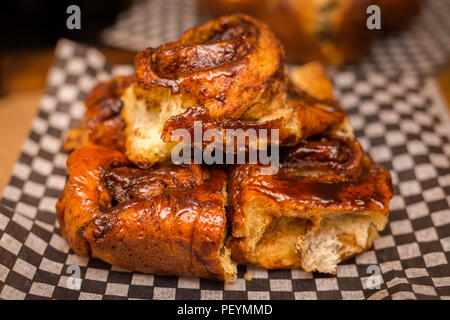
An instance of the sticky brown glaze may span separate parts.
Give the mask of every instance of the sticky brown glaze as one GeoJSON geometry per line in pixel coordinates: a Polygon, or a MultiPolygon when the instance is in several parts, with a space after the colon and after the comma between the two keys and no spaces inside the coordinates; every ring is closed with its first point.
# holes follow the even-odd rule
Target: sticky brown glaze
{"type": "Polygon", "coordinates": [[[196,188],[209,178],[209,173],[201,169],[201,166],[174,166],[162,164],[154,168],[145,170],[131,167],[125,167],[111,168],[106,171],[104,175],[104,181],[112,197],[112,202],[119,203],[136,199],[149,200],[153,197],[159,195],[166,190],[174,192],[181,190],[196,188]]]}
{"type": "MultiPolygon", "coordinates": [[[[231,119],[218,119],[211,117],[205,108],[190,108],[184,113],[172,117],[166,122],[161,136],[162,140],[168,142],[177,140],[171,137],[175,130],[180,129],[185,129],[193,138],[194,136],[196,122],[201,123],[201,130],[202,134],[209,130],[215,129],[220,135],[224,148],[230,142],[226,133],[227,130],[234,130],[235,140],[238,141],[244,141],[247,149],[249,145],[249,140],[245,138],[250,129],[254,133],[256,139],[255,143],[264,141],[270,144],[271,133],[271,129],[281,129],[284,119],[280,118],[263,122],[255,122],[231,119]],[[260,129],[266,129],[263,139],[260,129]]],[[[216,140],[213,138],[204,140],[202,146],[204,148],[212,142],[216,140]]],[[[282,136],[281,139],[284,143],[291,134],[281,131],[282,136]]],[[[234,145],[237,146],[236,141],[234,145]]]]}
{"type": "Polygon", "coordinates": [[[389,202],[393,194],[391,178],[388,171],[363,154],[362,150],[357,141],[349,138],[324,137],[312,139],[293,148],[283,150],[280,162],[280,169],[275,175],[265,175],[261,173],[261,165],[244,164],[236,166],[230,176],[229,193],[230,219],[232,226],[232,233],[234,237],[240,237],[239,231],[247,222],[242,208],[247,202],[256,197],[265,197],[274,201],[280,206],[282,212],[295,212],[294,216],[303,219],[309,220],[312,225],[317,225],[323,213],[358,212],[368,212],[388,216],[389,202]]]}
{"type": "Polygon", "coordinates": [[[282,170],[286,173],[293,173],[291,174],[306,176],[312,172],[316,175],[327,175],[329,179],[342,180],[347,180],[350,178],[357,178],[361,172],[364,153],[359,143],[353,139],[334,136],[330,137],[319,137],[312,138],[307,141],[303,141],[295,146],[282,149],[282,153],[281,157],[288,160],[281,163],[282,170]]]}
{"type": "Polygon", "coordinates": [[[276,180],[260,181],[256,182],[255,189],[272,198],[278,202],[291,201],[303,207],[306,212],[310,212],[316,209],[325,209],[337,212],[347,212],[371,210],[380,211],[387,213],[388,208],[387,203],[391,191],[386,182],[389,175],[386,170],[366,157],[363,160],[363,166],[361,174],[358,178],[345,180],[340,179],[336,179],[334,175],[330,178],[329,176],[315,177],[302,177],[299,180],[291,171],[286,175],[283,169],[276,180]],[[291,185],[295,183],[295,188],[291,185]]]}
{"type": "Polygon", "coordinates": [[[94,87],[85,101],[86,111],[82,123],[77,127],[73,129],[69,133],[65,143],[65,149],[68,150],[76,149],[85,145],[93,144],[104,146],[111,149],[123,152],[125,149],[125,123],[120,113],[122,109],[123,105],[120,98],[123,93],[136,79],[131,77],[116,77],[109,81],[101,83],[94,87]]]}
{"type": "Polygon", "coordinates": [[[156,48],[147,48],[136,56],[135,62],[138,85],[148,90],[155,88],[169,88],[172,94],[182,94],[186,103],[203,106],[212,117],[221,117],[238,118],[248,109],[257,104],[269,104],[279,99],[281,104],[280,88],[285,85],[284,54],[282,46],[270,29],[264,24],[246,15],[239,14],[231,16],[226,16],[209,22],[201,26],[187,30],[177,41],[165,44],[156,48]]]}
{"type": "Polygon", "coordinates": [[[226,174],[219,170],[208,170],[197,165],[175,166],[168,164],[145,170],[134,167],[122,153],[97,146],[88,146],[73,152],[68,159],[68,180],[63,193],[57,203],[58,220],[64,237],[75,252],[81,255],[91,255],[123,268],[143,272],[177,275],[192,275],[214,279],[228,280],[230,276],[224,269],[221,260],[222,246],[226,230],[226,220],[224,209],[226,199],[222,193],[226,183],[226,174]]]}
{"type": "Polygon", "coordinates": [[[322,100],[315,98],[289,82],[288,97],[283,108],[287,111],[285,115],[266,121],[260,121],[248,119],[238,119],[216,118],[212,117],[206,109],[201,107],[194,108],[190,108],[183,113],[172,117],[166,122],[161,136],[162,140],[167,142],[174,141],[171,136],[176,129],[184,129],[188,131],[193,138],[194,134],[194,126],[196,121],[202,124],[202,132],[211,129],[216,129],[221,133],[224,147],[227,143],[225,132],[228,129],[235,130],[242,129],[241,134],[245,135],[246,130],[254,130],[258,139],[260,139],[260,129],[267,129],[266,141],[269,146],[271,142],[271,129],[275,129],[279,130],[279,144],[285,146],[291,146],[297,144],[301,140],[320,133],[325,134],[331,131],[340,125],[346,118],[345,113],[337,102],[331,99],[322,100]],[[294,120],[294,131],[291,124],[294,120]]]}

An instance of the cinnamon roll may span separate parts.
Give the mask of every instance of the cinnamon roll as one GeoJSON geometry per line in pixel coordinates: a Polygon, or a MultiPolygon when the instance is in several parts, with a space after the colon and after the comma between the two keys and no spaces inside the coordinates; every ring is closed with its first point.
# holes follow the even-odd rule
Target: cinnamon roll
{"type": "Polygon", "coordinates": [[[78,255],[91,255],[123,268],[143,272],[173,275],[188,275],[228,281],[232,281],[236,276],[236,266],[230,259],[229,251],[224,245],[227,229],[225,212],[226,192],[226,176],[223,171],[215,169],[210,170],[199,165],[175,166],[171,164],[161,164],[151,169],[141,169],[134,167],[122,153],[99,146],[87,146],[73,152],[68,159],[68,178],[66,186],[57,204],[58,219],[63,236],[78,255]]]}
{"type": "MultiPolygon", "coordinates": [[[[308,92],[309,87],[302,88],[289,77],[284,62],[284,54],[281,44],[266,25],[246,15],[239,14],[220,18],[187,31],[178,41],[142,51],[137,56],[135,61],[137,78],[136,84],[127,89],[122,97],[124,104],[122,115],[126,123],[126,155],[140,167],[149,167],[160,161],[168,159],[174,146],[179,140],[173,134],[176,129],[193,130],[195,122],[201,121],[203,130],[207,128],[219,129],[221,137],[226,144],[225,130],[234,128],[247,129],[279,129],[279,145],[294,145],[302,139],[320,132],[331,132],[340,130],[348,122],[345,114],[329,92],[321,96],[314,96],[315,92],[308,92]]],[[[314,64],[306,67],[294,69],[295,78],[315,79],[315,83],[327,83],[324,87],[330,84],[321,66],[314,64]]],[[[271,139],[259,137],[252,147],[263,148],[271,139]]]]}
{"type": "Polygon", "coordinates": [[[317,271],[327,273],[334,273],[338,263],[369,248],[373,240],[386,225],[392,191],[392,184],[389,172],[365,155],[357,141],[351,138],[333,136],[312,138],[293,147],[283,150],[278,173],[274,175],[262,174],[261,170],[264,166],[251,164],[239,165],[232,172],[229,179],[229,219],[231,226],[231,236],[228,242],[234,260],[239,263],[255,264],[267,268],[302,268],[306,271],[317,271]]]}
{"type": "Polygon", "coordinates": [[[85,101],[86,110],[83,121],[80,123],[67,134],[64,145],[64,150],[70,151],[88,145],[100,145],[114,150],[125,151],[125,123],[121,115],[123,104],[120,98],[126,89],[135,81],[135,77],[116,77],[106,82],[102,82],[93,88],[85,101]]]}

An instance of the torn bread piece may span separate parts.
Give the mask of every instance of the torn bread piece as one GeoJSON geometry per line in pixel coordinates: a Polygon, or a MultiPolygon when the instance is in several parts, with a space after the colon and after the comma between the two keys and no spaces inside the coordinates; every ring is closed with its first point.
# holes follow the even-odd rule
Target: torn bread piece
{"type": "MultiPolygon", "coordinates": [[[[162,131],[166,121],[171,117],[182,114],[190,108],[203,108],[214,119],[238,119],[252,110],[278,109],[283,104],[286,82],[285,76],[284,53],[282,46],[267,26],[246,15],[234,15],[217,19],[200,26],[187,30],[177,41],[165,44],[157,48],[148,48],[138,53],[135,60],[137,81],[134,87],[126,92],[123,98],[125,105],[122,115],[127,125],[126,134],[127,138],[126,147],[127,156],[141,167],[148,167],[169,157],[173,146],[170,133],[168,139],[161,140],[162,131]]],[[[181,128],[191,129],[188,123],[181,128]]]]}
{"type": "Polygon", "coordinates": [[[392,197],[392,185],[390,173],[365,155],[357,141],[351,138],[333,137],[316,137],[284,150],[281,156],[280,169],[275,175],[262,174],[261,170],[264,166],[251,164],[239,165],[231,172],[229,183],[229,222],[231,226],[231,236],[228,242],[234,260],[239,263],[252,264],[271,269],[280,268],[302,268],[306,271],[316,271],[334,274],[338,263],[371,247],[373,240],[386,225],[389,209],[389,201],[392,197]]]}

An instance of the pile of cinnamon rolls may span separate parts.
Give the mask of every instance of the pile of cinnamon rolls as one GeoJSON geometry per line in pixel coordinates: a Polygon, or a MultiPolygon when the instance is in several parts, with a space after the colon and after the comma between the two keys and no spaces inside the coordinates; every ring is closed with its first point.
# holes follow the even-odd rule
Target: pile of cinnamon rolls
{"type": "MultiPolygon", "coordinates": [[[[307,271],[334,273],[338,263],[371,247],[372,241],[386,225],[392,189],[391,177],[388,171],[366,156],[356,140],[346,114],[333,98],[332,86],[320,64],[311,63],[288,71],[285,65],[283,47],[268,26],[248,16],[239,14],[223,17],[187,31],[177,41],[144,50],[136,56],[136,77],[118,77],[95,86],[86,101],[86,114],[82,123],[70,131],[66,139],[65,148],[73,151],[68,158],[68,177],[66,186],[57,204],[58,219],[63,235],[76,254],[93,256],[126,269],[150,273],[204,277],[230,282],[236,278],[236,264],[250,264],[268,268],[301,268],[307,271]],[[199,121],[203,130],[213,128],[222,134],[228,129],[240,129],[243,134],[250,129],[276,129],[279,133],[275,146],[279,148],[278,169],[268,174],[265,170],[268,165],[256,161],[230,165],[195,163],[173,164],[171,156],[179,142],[172,133],[180,128],[190,132],[199,121]]],[[[255,144],[245,146],[244,151],[273,144],[273,140],[257,136],[255,144]]],[[[230,150],[215,150],[226,153],[230,150]]]]}

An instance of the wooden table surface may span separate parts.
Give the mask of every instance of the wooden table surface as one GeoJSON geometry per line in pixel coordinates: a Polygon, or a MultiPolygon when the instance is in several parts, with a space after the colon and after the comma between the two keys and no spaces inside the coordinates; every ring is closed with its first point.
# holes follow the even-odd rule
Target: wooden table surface
{"type": "MultiPolygon", "coordinates": [[[[7,184],[14,164],[20,154],[22,144],[28,135],[31,122],[36,115],[44,88],[47,72],[53,61],[53,48],[43,48],[31,50],[14,50],[0,53],[0,169],[0,193],[7,184]]],[[[114,64],[128,64],[133,62],[136,53],[102,46],[96,46],[106,56],[107,60],[114,64]]],[[[450,63],[437,77],[448,106],[450,106],[450,63]]]]}

